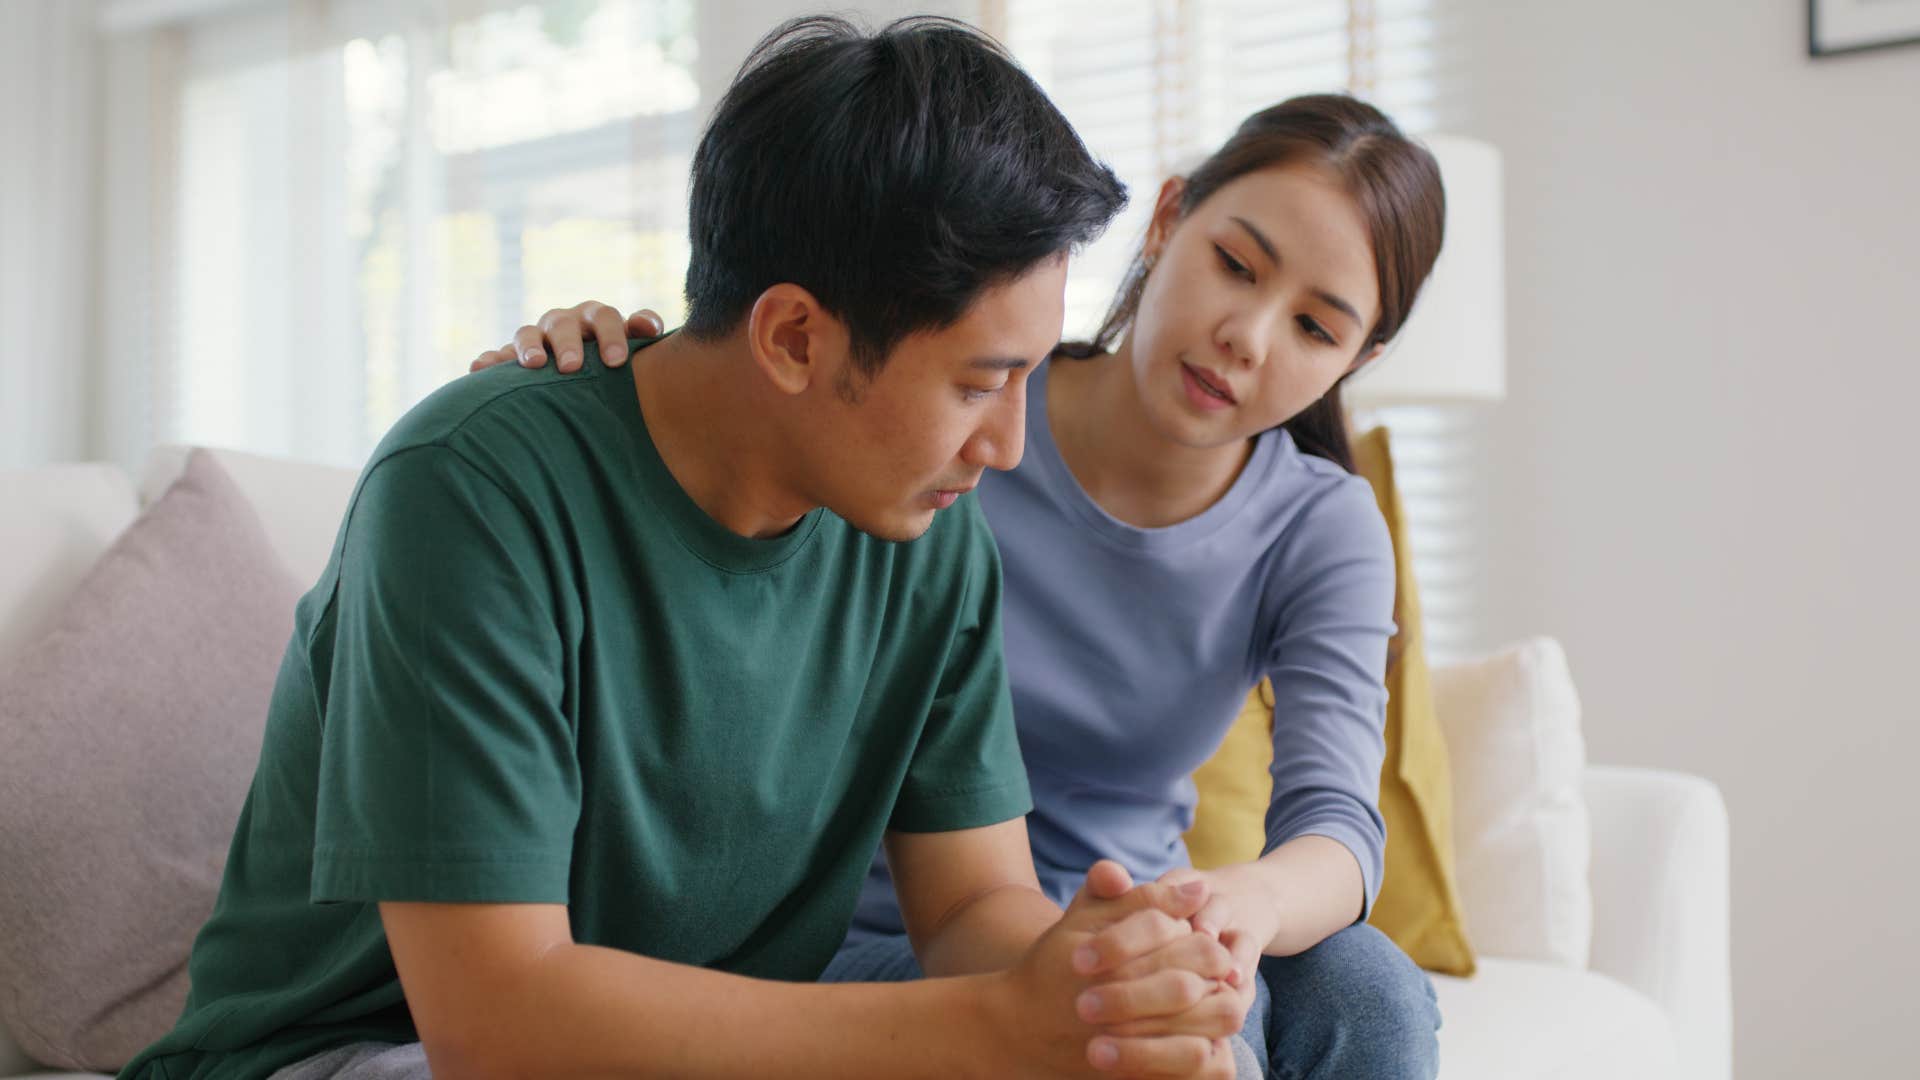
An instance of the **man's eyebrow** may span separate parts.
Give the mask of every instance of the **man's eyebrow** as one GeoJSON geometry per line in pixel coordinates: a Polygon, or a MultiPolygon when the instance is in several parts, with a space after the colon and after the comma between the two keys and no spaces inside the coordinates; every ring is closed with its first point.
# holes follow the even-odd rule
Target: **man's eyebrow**
{"type": "MultiPolygon", "coordinates": [[[[1282,261],[1274,246],[1257,227],[1245,219],[1235,216],[1230,219],[1242,227],[1273,263],[1277,265],[1282,261]]],[[[1357,325],[1364,325],[1364,322],[1353,305],[1341,297],[1322,289],[1315,289],[1312,294],[1318,299],[1346,315],[1357,325]]]]}
{"type": "Polygon", "coordinates": [[[1010,371],[1022,369],[1032,365],[1032,361],[1026,358],[1002,356],[980,356],[970,361],[970,367],[991,370],[1001,370],[1010,371]]]}

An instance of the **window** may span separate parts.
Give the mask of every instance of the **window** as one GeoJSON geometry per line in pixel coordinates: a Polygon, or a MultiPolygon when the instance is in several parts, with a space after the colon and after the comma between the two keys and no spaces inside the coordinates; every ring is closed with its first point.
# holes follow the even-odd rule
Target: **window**
{"type": "MultiPolygon", "coordinates": [[[[356,465],[407,407],[463,370],[470,357],[542,310],[592,297],[653,304],[677,322],[686,260],[685,181],[700,123],[748,46],[795,5],[703,5],[690,0],[181,0],[165,5],[108,0],[102,28],[146,45],[140,64],[120,50],[108,59],[110,131],[153,121],[151,153],[121,161],[126,138],[109,138],[105,227],[142,265],[123,274],[105,266],[107,289],[150,330],[151,355],[108,360],[108,435],[129,456],[156,442],[205,443],[356,465]]],[[[1160,182],[1221,142],[1248,112],[1301,92],[1348,90],[1376,101],[1414,135],[1433,129],[1441,114],[1441,0],[979,0],[931,5],[969,18],[1003,40],[1134,193],[1128,211],[1074,266],[1068,284],[1068,334],[1092,332],[1140,240],[1160,182]]],[[[1435,655],[1445,659],[1474,648],[1479,545],[1466,460],[1474,427],[1455,411],[1411,409],[1391,414],[1435,655]]],[[[876,22],[905,4],[869,5],[876,22]]]]}
{"type": "Polygon", "coordinates": [[[319,3],[310,1],[211,14],[176,30],[180,71],[173,131],[174,201],[162,210],[174,243],[162,270],[155,441],[216,444],[352,464],[412,403],[464,370],[472,355],[540,311],[590,296],[643,297],[676,320],[686,260],[685,183],[701,114],[692,0],[567,0],[521,5],[319,3]]]}
{"type": "MultiPolygon", "coordinates": [[[[1246,114],[1298,94],[1341,90],[1371,100],[1415,137],[1436,129],[1444,107],[1442,0],[1159,0],[1122,6],[1107,0],[985,0],[976,14],[981,26],[1000,37],[1049,92],[1094,152],[1114,167],[1133,193],[1128,209],[1103,238],[1074,263],[1069,279],[1067,333],[1088,336],[1096,329],[1144,232],[1160,183],[1223,142],[1246,114]]],[[[1422,598],[1429,656],[1442,663],[1484,648],[1480,623],[1484,578],[1477,473],[1473,465],[1478,427],[1471,406],[1400,406],[1361,417],[1361,424],[1384,423],[1390,427],[1422,598]]]]}
{"type": "Polygon", "coordinates": [[[1160,183],[1222,143],[1247,114],[1303,92],[1348,91],[1373,100],[1413,134],[1431,130],[1436,96],[1431,46],[1436,34],[1431,0],[1156,0],[1120,5],[1104,0],[985,0],[976,15],[980,25],[1001,39],[1049,93],[1095,153],[1113,167],[1132,193],[1128,208],[1106,235],[1075,264],[1069,283],[1067,333],[1093,332],[1143,235],[1160,183]]]}

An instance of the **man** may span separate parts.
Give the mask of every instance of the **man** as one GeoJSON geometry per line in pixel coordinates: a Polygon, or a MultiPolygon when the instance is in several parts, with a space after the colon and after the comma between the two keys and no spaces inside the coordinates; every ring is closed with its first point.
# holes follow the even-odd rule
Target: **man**
{"type": "Polygon", "coordinates": [[[420,404],[388,434],[364,472],[319,585],[302,600],[216,908],[193,948],[193,991],[178,1026],[122,1074],[141,1077],[866,1076],[1229,1075],[1224,1038],[1239,1026],[1226,951],[1184,923],[1206,898],[1100,867],[1065,917],[1037,889],[1021,816],[1030,808],[1011,723],[998,632],[999,562],[970,490],[985,468],[1010,468],[1022,454],[1022,382],[1061,331],[1065,253],[1105,227],[1124,195],[1033,84],[989,42],[955,23],[911,20],[869,37],[834,19],[790,23],[761,44],[718,107],[693,162],[687,327],[646,347],[630,366],[567,378],[506,368],[464,379],[420,404]],[[843,935],[872,852],[883,841],[928,981],[910,986],[813,986],[843,935]]]}

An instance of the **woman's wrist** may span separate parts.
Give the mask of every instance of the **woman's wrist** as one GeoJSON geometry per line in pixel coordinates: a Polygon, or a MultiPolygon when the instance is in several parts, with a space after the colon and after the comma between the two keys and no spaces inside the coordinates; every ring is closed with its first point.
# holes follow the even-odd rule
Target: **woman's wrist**
{"type": "Polygon", "coordinates": [[[1261,944],[1264,952],[1266,944],[1285,930],[1286,906],[1281,875],[1260,861],[1225,865],[1203,873],[1213,884],[1215,896],[1229,900],[1232,926],[1213,928],[1250,936],[1261,944]]]}
{"type": "Polygon", "coordinates": [[[1303,952],[1356,921],[1364,906],[1364,881],[1356,858],[1341,842],[1320,836],[1303,836],[1287,842],[1248,866],[1255,869],[1269,891],[1271,907],[1275,915],[1274,932],[1263,951],[1269,955],[1287,956],[1303,952]]]}

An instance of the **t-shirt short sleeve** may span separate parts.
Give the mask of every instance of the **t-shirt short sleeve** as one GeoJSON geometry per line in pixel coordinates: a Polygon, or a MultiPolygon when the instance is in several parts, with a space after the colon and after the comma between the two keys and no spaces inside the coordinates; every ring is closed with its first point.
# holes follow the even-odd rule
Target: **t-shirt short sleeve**
{"type": "Polygon", "coordinates": [[[564,649],[548,551],[521,505],[451,448],[424,446],[400,451],[370,469],[348,513],[331,601],[332,649],[326,701],[318,702],[322,726],[311,900],[567,903],[572,838],[582,802],[575,734],[565,710],[564,649]]]}
{"type": "Polygon", "coordinates": [[[968,568],[956,626],[922,736],[916,747],[888,828],[905,832],[939,832],[981,827],[1025,816],[1033,806],[1015,729],[1000,627],[1003,581],[998,552],[976,505],[968,505],[965,559],[968,568]]]}

